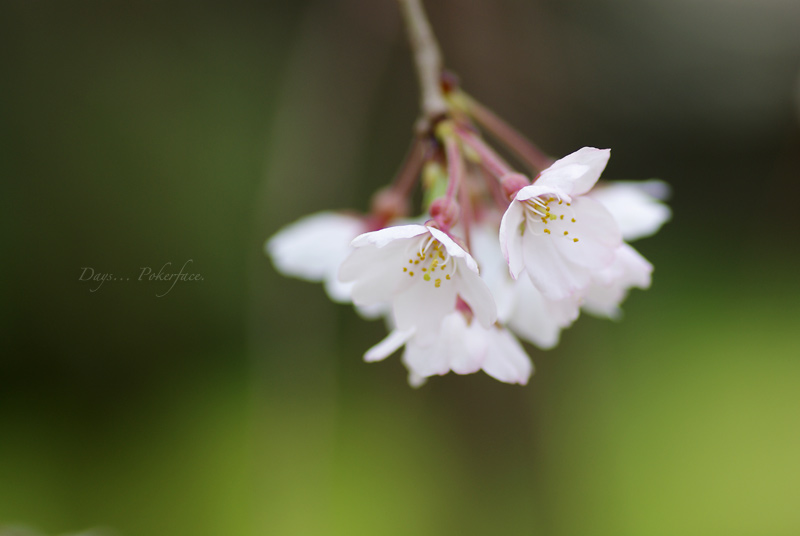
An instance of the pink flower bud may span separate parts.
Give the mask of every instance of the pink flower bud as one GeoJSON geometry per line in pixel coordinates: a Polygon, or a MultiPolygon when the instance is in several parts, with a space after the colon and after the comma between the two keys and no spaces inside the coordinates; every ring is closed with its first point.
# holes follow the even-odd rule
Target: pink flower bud
{"type": "Polygon", "coordinates": [[[458,221],[460,210],[458,205],[455,201],[444,198],[440,198],[433,201],[430,207],[430,215],[439,225],[443,229],[449,229],[458,221]]]}
{"type": "Polygon", "coordinates": [[[404,217],[408,214],[408,199],[393,188],[385,188],[375,193],[371,201],[371,209],[372,215],[385,225],[388,222],[404,217]]]}

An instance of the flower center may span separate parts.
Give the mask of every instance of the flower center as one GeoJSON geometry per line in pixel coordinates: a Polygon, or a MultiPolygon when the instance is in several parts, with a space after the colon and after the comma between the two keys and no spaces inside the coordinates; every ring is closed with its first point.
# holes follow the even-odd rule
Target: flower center
{"type": "Polygon", "coordinates": [[[443,282],[450,281],[456,269],[456,264],[442,244],[432,236],[420,242],[419,246],[411,249],[407,265],[401,269],[411,277],[421,277],[423,281],[433,283],[435,288],[440,288],[443,282]]]}
{"type": "Polygon", "coordinates": [[[571,234],[572,227],[576,222],[575,214],[569,203],[554,194],[547,197],[534,197],[523,202],[525,206],[525,220],[520,226],[520,234],[524,234],[526,229],[538,236],[542,235],[559,237],[567,239],[576,244],[580,239],[571,234]]]}

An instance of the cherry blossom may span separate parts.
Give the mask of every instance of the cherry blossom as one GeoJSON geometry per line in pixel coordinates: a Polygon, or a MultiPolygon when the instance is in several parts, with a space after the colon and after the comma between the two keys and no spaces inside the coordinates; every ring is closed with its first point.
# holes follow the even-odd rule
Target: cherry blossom
{"type": "Polygon", "coordinates": [[[403,225],[363,234],[352,241],[352,245],[355,249],[342,264],[339,273],[340,282],[352,283],[352,300],[356,305],[369,306],[385,303],[391,304],[394,324],[403,332],[414,327],[417,338],[427,344],[437,336],[443,317],[454,311],[458,297],[469,306],[477,321],[487,328],[496,321],[496,307],[489,289],[479,276],[477,264],[473,257],[444,232],[432,226],[420,225],[403,225]]]}
{"type": "Polygon", "coordinates": [[[606,164],[610,151],[586,147],[559,160],[542,172],[534,183],[517,191],[502,219],[500,229],[500,243],[512,276],[516,279],[525,272],[535,287],[549,300],[561,300],[570,297],[583,290],[592,282],[592,272],[604,269],[613,262],[616,248],[621,244],[621,233],[615,220],[600,203],[585,195],[595,184],[606,164]]]}

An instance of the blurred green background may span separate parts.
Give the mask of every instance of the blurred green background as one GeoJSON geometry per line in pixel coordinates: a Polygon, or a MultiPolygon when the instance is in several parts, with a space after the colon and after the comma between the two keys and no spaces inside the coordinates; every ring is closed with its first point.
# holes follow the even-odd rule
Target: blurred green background
{"type": "Polygon", "coordinates": [[[320,286],[279,277],[261,251],[264,240],[283,225],[313,211],[350,207],[365,210],[370,193],[390,180],[406,150],[417,108],[416,81],[393,0],[266,2],[72,2],[7,0],[0,18],[0,160],[4,223],[2,355],[0,359],[0,526],[26,526],[50,535],[106,526],[120,535],[515,534],[574,535],[800,535],[800,286],[798,279],[800,144],[800,3],[788,0],[430,1],[429,11],[446,57],[466,88],[556,157],[586,145],[613,148],[606,179],[661,178],[672,184],[674,219],[656,236],[634,244],[656,267],[652,290],[632,293],[619,324],[583,317],[551,352],[530,351],[538,370],[527,388],[503,385],[484,375],[435,378],[417,392],[408,387],[398,358],[370,366],[360,361],[364,350],[384,336],[384,328],[328,301],[320,286]],[[164,297],[166,283],[134,281],[142,267],[180,266],[189,259],[204,281],[179,283],[164,297]],[[132,279],[92,288],[78,279],[83,267],[132,279]]]}

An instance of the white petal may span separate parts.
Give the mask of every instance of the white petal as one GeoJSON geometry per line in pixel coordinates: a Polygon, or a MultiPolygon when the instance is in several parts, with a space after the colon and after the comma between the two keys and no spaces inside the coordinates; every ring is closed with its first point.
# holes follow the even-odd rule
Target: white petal
{"type": "Polygon", "coordinates": [[[396,241],[379,249],[373,246],[360,247],[352,251],[350,255],[342,262],[339,272],[339,280],[343,282],[354,282],[351,292],[352,301],[358,305],[366,306],[389,301],[406,286],[411,283],[410,278],[402,269],[407,261],[406,249],[409,245],[409,241],[396,241]]]}
{"type": "Polygon", "coordinates": [[[450,371],[447,350],[441,338],[435,338],[431,344],[419,344],[416,337],[407,343],[402,359],[407,368],[417,376],[423,377],[427,377],[435,375],[443,375],[450,371]]]}
{"type": "Polygon", "coordinates": [[[415,389],[419,388],[427,382],[427,377],[421,376],[412,371],[409,371],[408,378],[408,382],[411,387],[415,389]]]}
{"type": "Polygon", "coordinates": [[[621,243],[621,236],[618,225],[612,216],[599,202],[587,197],[580,197],[573,200],[572,207],[574,214],[575,223],[563,223],[553,228],[553,234],[552,238],[561,254],[572,263],[594,270],[599,270],[611,264],[614,259],[614,251],[621,243]],[[562,235],[565,230],[570,235],[562,235]],[[576,237],[579,242],[573,242],[576,237]]]}
{"type": "Polygon", "coordinates": [[[607,163],[610,156],[610,150],[585,147],[563,158],[558,160],[547,169],[542,171],[535,183],[543,186],[559,188],[572,196],[582,195],[590,190],[598,180],[607,163]]]}
{"type": "Polygon", "coordinates": [[[491,292],[485,282],[476,273],[462,269],[463,260],[460,259],[455,262],[459,263],[459,268],[456,277],[456,286],[457,292],[460,296],[470,307],[479,323],[485,327],[489,327],[496,322],[497,316],[497,309],[491,292]]]}
{"type": "Polygon", "coordinates": [[[414,329],[404,331],[398,330],[391,331],[388,336],[367,351],[364,356],[364,360],[368,362],[373,362],[383,360],[392,354],[407,342],[414,335],[414,329]]]}
{"type": "Polygon", "coordinates": [[[516,300],[515,281],[510,277],[508,265],[503,257],[497,237],[497,227],[483,222],[472,229],[471,244],[471,251],[480,267],[480,275],[490,290],[496,303],[498,320],[503,323],[509,318],[513,311],[514,304],[516,300]]]}
{"type": "Polygon", "coordinates": [[[596,315],[615,319],[621,316],[620,304],[626,297],[629,289],[635,287],[645,289],[650,286],[652,269],[652,265],[634,249],[627,244],[623,244],[617,251],[617,256],[613,264],[607,269],[598,274],[595,282],[586,290],[583,307],[586,311],[596,315]]]}
{"type": "Polygon", "coordinates": [[[511,383],[526,384],[533,372],[533,364],[518,341],[507,330],[493,328],[492,341],[482,367],[487,374],[502,382],[511,383]]]}
{"type": "Polygon", "coordinates": [[[371,245],[378,248],[382,248],[388,244],[398,240],[407,239],[412,238],[427,233],[428,228],[422,225],[415,225],[404,225],[389,227],[357,236],[352,242],[352,246],[358,248],[371,245]]]}
{"type": "Polygon", "coordinates": [[[519,202],[512,202],[502,217],[499,233],[499,239],[502,253],[508,264],[510,272],[513,278],[517,279],[524,268],[523,250],[523,233],[521,229],[525,219],[524,208],[519,202]]]}
{"type": "Polygon", "coordinates": [[[415,338],[420,344],[427,345],[438,335],[442,320],[447,314],[454,311],[456,302],[456,288],[452,282],[443,282],[439,288],[435,288],[430,282],[426,282],[419,278],[405,290],[394,297],[393,304],[394,318],[398,329],[405,330],[416,327],[417,331],[415,338]]]}
{"type": "Polygon", "coordinates": [[[459,311],[450,315],[443,323],[443,334],[447,339],[450,369],[457,374],[471,374],[480,370],[489,347],[488,330],[474,321],[468,326],[464,317],[459,311]],[[448,325],[446,331],[444,325],[448,325]]]}
{"type": "Polygon", "coordinates": [[[367,320],[375,320],[381,317],[385,318],[391,314],[391,306],[387,303],[379,303],[366,306],[355,305],[356,312],[363,318],[367,320]]]}
{"type": "Polygon", "coordinates": [[[568,192],[569,191],[552,184],[542,183],[538,181],[537,182],[521,189],[517,193],[514,200],[518,202],[525,201],[533,198],[542,196],[547,197],[555,197],[563,199],[567,202],[571,202],[571,197],[568,192]]]}
{"type": "Polygon", "coordinates": [[[508,327],[514,331],[517,335],[543,349],[550,349],[557,345],[561,330],[571,325],[578,318],[580,302],[577,298],[573,297],[558,301],[552,301],[545,298],[532,284],[527,278],[520,278],[516,283],[516,292],[518,297],[513,313],[508,320],[508,327]]]}
{"type": "Polygon", "coordinates": [[[559,238],[548,235],[535,236],[531,233],[526,233],[526,239],[523,245],[523,253],[526,270],[532,283],[546,298],[556,301],[568,298],[586,287],[590,282],[590,272],[585,268],[569,262],[563,257],[554,242],[559,238]]]}
{"type": "Polygon", "coordinates": [[[352,282],[345,283],[338,280],[337,274],[338,270],[338,265],[335,270],[333,270],[326,275],[324,282],[326,291],[328,295],[334,302],[341,303],[346,303],[351,301],[351,297],[353,284],[352,282]]]}
{"type": "Polygon", "coordinates": [[[329,273],[335,271],[350,251],[350,243],[364,228],[364,222],[359,218],[352,216],[330,212],[322,212],[305,217],[283,228],[269,239],[265,244],[265,249],[277,270],[284,275],[296,277],[312,281],[320,281],[329,273]]]}
{"type": "Polygon", "coordinates": [[[671,215],[670,208],[658,201],[669,196],[669,189],[667,184],[657,180],[636,182],[630,181],[620,181],[608,182],[593,190],[590,195],[606,207],[618,223],[624,239],[628,241],[649,236],[656,233],[664,223],[670,219],[671,215]]]}

